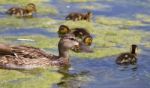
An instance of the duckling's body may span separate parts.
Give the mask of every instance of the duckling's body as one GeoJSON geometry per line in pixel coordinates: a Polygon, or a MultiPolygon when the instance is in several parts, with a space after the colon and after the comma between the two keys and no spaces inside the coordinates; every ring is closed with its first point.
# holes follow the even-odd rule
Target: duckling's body
{"type": "Polygon", "coordinates": [[[131,49],[132,47],[131,52],[129,52],[123,53],[118,56],[116,60],[116,63],[120,65],[135,65],[137,62],[137,56],[136,51],[137,45],[132,45],[131,49]]]}
{"type": "Polygon", "coordinates": [[[22,46],[24,45],[16,46],[10,46],[4,47],[7,45],[1,44],[0,45],[0,52],[4,52],[2,53],[0,53],[0,66],[1,68],[16,69],[31,69],[41,67],[55,66],[59,66],[68,65],[69,63],[69,57],[68,50],[72,48],[79,45],[78,41],[75,40],[75,37],[68,35],[60,39],[58,46],[59,50],[59,56],[54,55],[46,53],[42,50],[41,49],[29,46],[22,46]]]}
{"type": "Polygon", "coordinates": [[[65,25],[61,25],[59,28],[58,32],[57,32],[59,36],[60,37],[66,34],[70,33],[74,35],[76,36],[74,37],[76,37],[86,45],[89,46],[93,43],[92,42],[93,39],[89,32],[84,28],[79,28],[69,29],[69,27],[65,25]]]}
{"type": "Polygon", "coordinates": [[[90,22],[91,16],[92,18],[92,13],[91,12],[87,12],[86,14],[75,12],[70,13],[67,17],[66,15],[66,20],[73,20],[74,21],[85,20],[89,22],[90,22]]]}
{"type": "Polygon", "coordinates": [[[9,9],[6,13],[13,16],[20,17],[32,17],[34,12],[36,12],[36,6],[32,3],[31,3],[27,4],[28,5],[24,8],[18,7],[13,7],[9,9]]]}

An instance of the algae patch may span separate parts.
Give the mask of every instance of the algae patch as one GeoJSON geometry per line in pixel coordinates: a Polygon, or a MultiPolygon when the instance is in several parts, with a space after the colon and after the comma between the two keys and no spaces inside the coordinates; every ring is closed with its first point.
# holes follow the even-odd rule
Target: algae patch
{"type": "Polygon", "coordinates": [[[86,4],[79,7],[80,9],[93,10],[107,10],[111,9],[111,6],[107,5],[100,4],[94,3],[91,5],[90,4],[88,5],[86,4]]]}
{"type": "Polygon", "coordinates": [[[39,35],[32,35],[30,36],[1,36],[0,41],[0,42],[5,43],[13,43],[13,41],[16,46],[16,44],[19,45],[17,44],[22,45],[28,45],[40,48],[57,48],[57,43],[59,42],[59,38],[49,38],[45,36],[39,35]],[[25,43],[26,42],[20,43],[22,42],[18,43],[19,42],[15,43],[16,40],[17,42],[17,39],[27,39],[34,40],[34,43],[27,42],[25,43]]]}
{"type": "MultiPolygon", "coordinates": [[[[0,69],[0,76],[1,74],[0,80],[0,84],[1,88],[51,88],[52,86],[52,84],[59,82],[61,77],[62,77],[62,75],[58,73],[49,71],[43,69],[42,71],[36,72],[36,74],[30,74],[30,71],[27,72],[29,73],[25,73],[21,71],[11,70],[6,70],[0,69]]],[[[34,71],[33,69],[32,71],[34,71]]]]}
{"type": "Polygon", "coordinates": [[[114,26],[143,26],[144,25],[141,21],[137,20],[133,20],[120,18],[110,17],[97,17],[96,20],[97,23],[105,25],[114,26]]]}
{"type": "Polygon", "coordinates": [[[2,27],[10,27],[25,28],[49,28],[54,26],[50,24],[56,23],[54,22],[56,21],[50,18],[45,17],[47,18],[37,18],[25,19],[21,19],[13,17],[10,17],[6,18],[1,18],[0,25],[2,27]]]}

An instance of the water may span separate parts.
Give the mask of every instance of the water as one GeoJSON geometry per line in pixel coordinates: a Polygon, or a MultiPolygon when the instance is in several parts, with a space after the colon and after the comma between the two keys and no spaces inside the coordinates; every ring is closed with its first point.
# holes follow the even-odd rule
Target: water
{"type": "Polygon", "coordinates": [[[140,54],[138,58],[138,65],[136,70],[131,69],[130,67],[126,68],[121,67],[116,65],[115,62],[116,56],[104,58],[100,60],[98,59],[89,59],[87,60],[75,58],[72,61],[72,70],[67,71],[67,75],[70,77],[65,76],[59,84],[55,84],[54,87],[55,88],[100,88],[98,87],[107,88],[141,88],[141,87],[145,88],[149,88],[150,84],[150,72],[149,65],[148,65],[150,62],[149,56],[150,56],[147,52],[149,52],[150,50],[150,49],[146,49],[141,52],[144,52],[140,54]],[[64,79],[66,80],[68,81],[64,81],[64,79]],[[79,77],[80,75],[80,79],[79,77]],[[61,86],[60,84],[61,82],[61,86]]]}
{"type": "MultiPolygon", "coordinates": [[[[115,60],[117,56],[118,55],[108,57],[100,58],[93,58],[87,59],[76,57],[72,57],[71,60],[71,67],[69,68],[63,68],[56,71],[55,72],[62,75],[59,82],[55,82],[51,84],[48,84],[49,86],[52,85],[53,88],[105,88],[149,88],[150,86],[150,65],[149,67],[150,59],[150,48],[140,47],[141,51],[139,55],[138,56],[138,65],[136,70],[131,69],[130,67],[128,68],[122,68],[119,66],[115,64],[115,60]]],[[[150,14],[150,10],[149,12],[150,7],[146,6],[140,4],[140,2],[145,3],[150,3],[148,0],[126,0],[128,1],[122,0],[117,0],[112,2],[108,2],[104,0],[99,0],[96,2],[76,3],[64,3],[63,1],[57,0],[53,0],[49,3],[52,4],[57,8],[61,14],[55,15],[57,16],[45,15],[39,15],[39,17],[49,16],[50,17],[59,20],[64,20],[64,17],[69,13],[73,11],[86,12],[86,10],[84,9],[80,9],[79,6],[87,4],[90,5],[97,3],[99,3],[110,6],[111,8],[112,9],[101,10],[97,9],[92,11],[93,12],[95,16],[102,16],[117,17],[135,19],[133,15],[141,13],[144,14],[150,14]]],[[[26,29],[24,28],[20,29],[8,28],[10,29],[6,30],[0,32],[0,36],[13,36],[34,35],[43,35],[49,38],[53,37],[57,37],[57,34],[52,33],[41,28],[26,29]]],[[[149,26],[136,26],[131,27],[131,29],[136,30],[140,30],[149,31],[150,27],[148,22],[147,24],[149,26]]],[[[20,81],[25,81],[25,80],[29,81],[34,80],[32,79],[39,80],[34,78],[29,79],[25,78],[26,79],[17,79],[17,81],[13,81],[13,82],[20,83],[20,81]]],[[[5,16],[4,12],[0,12],[0,18],[6,17],[5,16]]],[[[43,77],[40,76],[44,76],[43,75],[37,76],[38,75],[35,76],[46,80],[48,80],[43,77]]],[[[149,40],[144,39],[148,42],[149,40]]]]}

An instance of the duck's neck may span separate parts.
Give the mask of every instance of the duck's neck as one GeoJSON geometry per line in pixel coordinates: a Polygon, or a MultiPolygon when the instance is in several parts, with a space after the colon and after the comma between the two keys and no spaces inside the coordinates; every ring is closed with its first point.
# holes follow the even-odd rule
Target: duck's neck
{"type": "Polygon", "coordinates": [[[131,52],[132,54],[136,54],[136,48],[131,48],[131,52]]]}
{"type": "Polygon", "coordinates": [[[67,49],[60,45],[58,45],[59,51],[59,58],[62,59],[63,59],[63,60],[66,64],[69,63],[69,49],[67,49]]]}

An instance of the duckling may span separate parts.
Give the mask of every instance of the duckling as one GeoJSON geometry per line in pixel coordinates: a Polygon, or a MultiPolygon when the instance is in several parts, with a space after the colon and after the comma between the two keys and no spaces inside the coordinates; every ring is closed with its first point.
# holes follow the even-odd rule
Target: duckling
{"type": "Polygon", "coordinates": [[[82,28],[76,28],[72,29],[75,30],[71,33],[75,35],[75,37],[80,38],[85,45],[90,46],[92,43],[93,38],[92,37],[88,31],[86,29],[82,28]]]}
{"type": "Polygon", "coordinates": [[[89,32],[85,29],[83,28],[79,28],[69,29],[69,27],[65,25],[61,25],[59,28],[58,32],[57,32],[59,36],[60,37],[64,35],[65,34],[71,33],[75,35],[75,37],[76,37],[82,41],[85,45],[90,46],[92,43],[93,38],[92,37],[89,32]],[[71,30],[72,30],[72,31],[71,32],[71,30]]]}
{"type": "Polygon", "coordinates": [[[66,34],[70,33],[71,31],[68,26],[64,25],[60,25],[59,30],[57,32],[59,36],[60,37],[61,37],[66,34]]]}
{"type": "Polygon", "coordinates": [[[85,20],[89,22],[90,22],[93,14],[91,14],[93,13],[89,11],[89,12],[86,13],[88,14],[83,14],[83,15],[81,19],[81,20],[85,20]]]}
{"type": "Polygon", "coordinates": [[[37,48],[30,46],[21,45],[17,46],[10,45],[0,44],[0,66],[1,68],[12,69],[30,69],[43,67],[54,66],[64,66],[69,65],[69,50],[79,45],[79,41],[77,41],[74,35],[70,34],[67,34],[60,38],[58,45],[59,56],[58,54],[58,56],[50,54],[49,54],[38,48],[37,48]]]}
{"type": "Polygon", "coordinates": [[[119,65],[136,65],[137,61],[137,56],[136,52],[137,48],[137,45],[133,45],[135,44],[131,45],[131,52],[129,52],[123,53],[118,56],[116,60],[116,63],[119,65]]]}
{"type": "Polygon", "coordinates": [[[36,12],[36,8],[35,4],[31,3],[27,4],[24,8],[18,7],[13,7],[7,10],[9,11],[5,12],[10,15],[12,15],[18,17],[32,17],[34,12],[36,12]]]}
{"type": "Polygon", "coordinates": [[[87,12],[86,14],[75,12],[70,13],[69,15],[67,15],[65,19],[68,20],[78,21],[81,20],[85,20],[89,22],[90,22],[91,16],[92,18],[92,13],[91,12],[87,12]]]}

